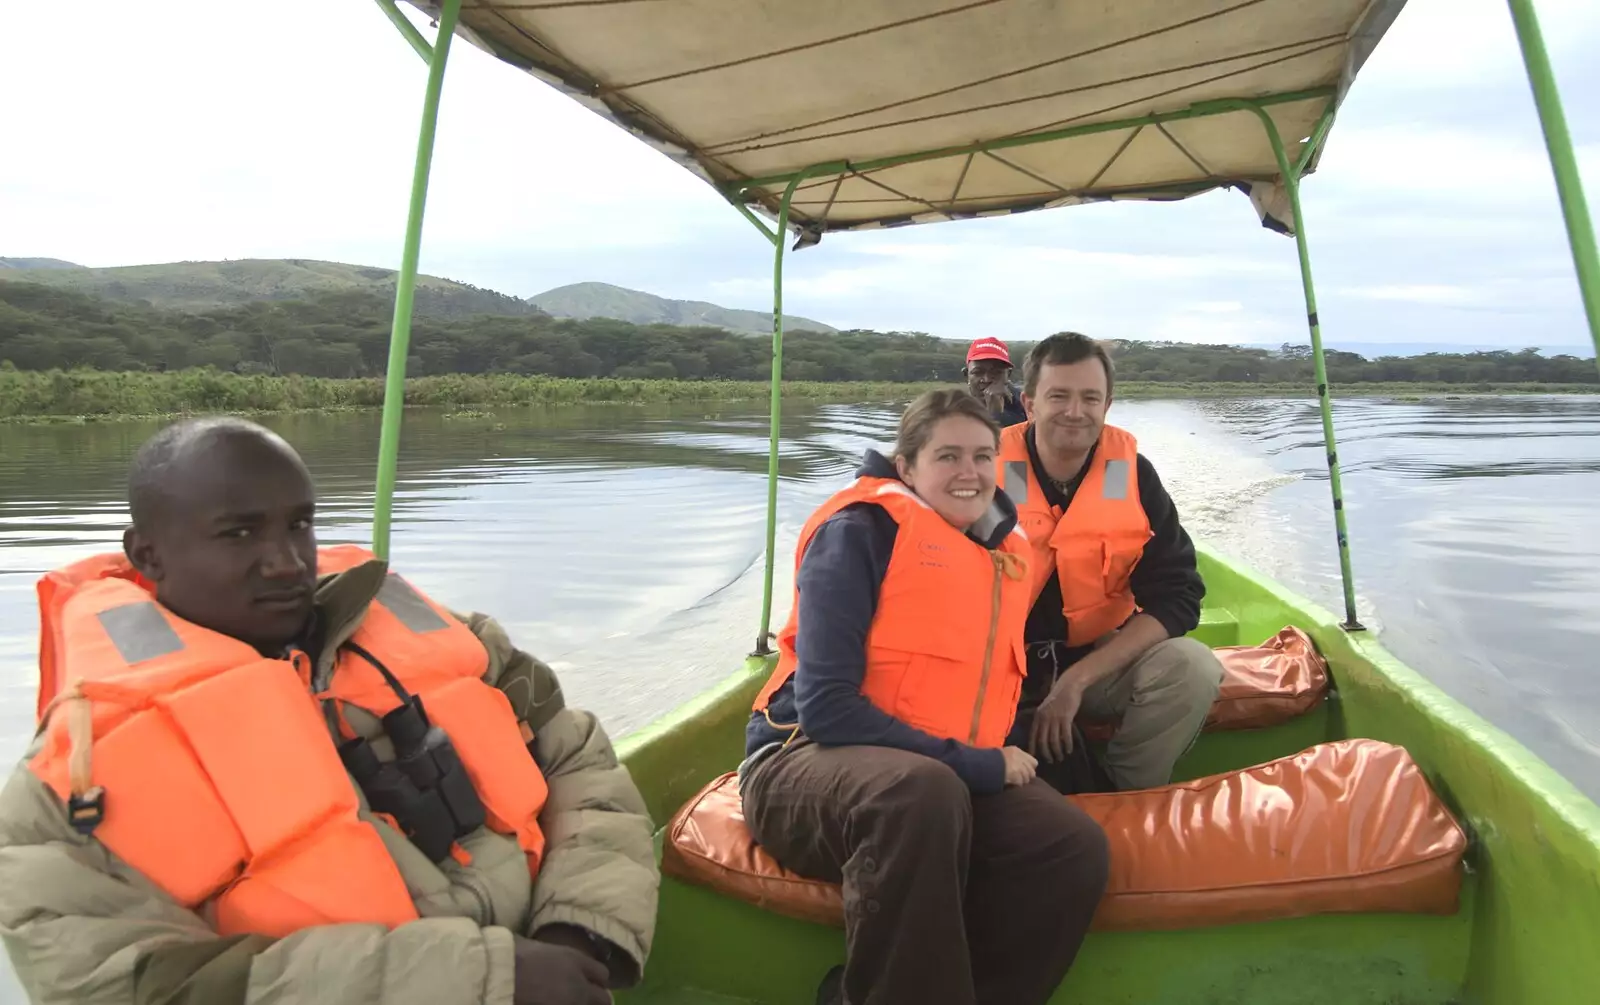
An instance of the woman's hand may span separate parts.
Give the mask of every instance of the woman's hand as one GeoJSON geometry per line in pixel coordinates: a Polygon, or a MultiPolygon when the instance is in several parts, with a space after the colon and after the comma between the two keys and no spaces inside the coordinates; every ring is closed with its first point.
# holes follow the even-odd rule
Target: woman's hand
{"type": "Polygon", "coordinates": [[[1006,746],[1002,751],[1005,764],[1005,786],[1010,787],[1025,785],[1032,781],[1036,774],[1038,760],[1032,755],[1018,747],[1006,746]]]}

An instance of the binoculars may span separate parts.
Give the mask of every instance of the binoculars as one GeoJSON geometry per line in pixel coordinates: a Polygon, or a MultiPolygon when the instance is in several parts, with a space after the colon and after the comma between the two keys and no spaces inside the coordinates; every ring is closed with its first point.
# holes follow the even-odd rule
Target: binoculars
{"type": "Polygon", "coordinates": [[[382,718],[383,727],[395,747],[395,761],[383,762],[366,739],[345,740],[338,748],[342,762],[361,787],[373,811],[391,816],[410,840],[434,863],[448,856],[453,842],[484,825],[485,809],[446,732],[429,722],[420,696],[407,696],[400,705],[382,718]]]}

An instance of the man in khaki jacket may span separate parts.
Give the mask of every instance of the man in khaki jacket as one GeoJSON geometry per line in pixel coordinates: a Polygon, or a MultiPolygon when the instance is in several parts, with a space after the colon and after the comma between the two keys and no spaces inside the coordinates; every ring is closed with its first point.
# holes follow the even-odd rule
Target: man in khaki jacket
{"type": "MultiPolygon", "coordinates": [[[[375,827],[421,917],[395,927],[356,923],[310,926],[278,940],[255,934],[220,936],[206,918],[208,904],[188,910],[94,838],[75,830],[62,799],[27,766],[39,739],[0,793],[0,934],[25,989],[34,1003],[216,1003],[220,1005],[326,1001],[440,1005],[583,1005],[610,1000],[606,989],[638,982],[652,941],[659,878],[652,848],[652,825],[640,795],[594,715],[566,707],[551,668],[514,647],[495,620],[475,614],[462,618],[489,654],[485,681],[501,691],[534,735],[529,747],[549,789],[538,822],[546,844],[536,880],[516,839],[483,827],[458,840],[462,855],[436,863],[361,800],[360,818],[375,827]]],[[[194,624],[248,643],[272,660],[294,647],[314,660],[313,680],[330,674],[340,647],[356,630],[385,581],[386,564],[374,560],[317,580],[313,487],[298,454],[274,433],[239,419],[207,418],[170,425],[140,449],[129,483],[133,523],[124,540],[128,559],[156,588],[156,599],[194,624]]],[[[173,853],[181,856],[184,833],[172,833],[173,853]]]]}

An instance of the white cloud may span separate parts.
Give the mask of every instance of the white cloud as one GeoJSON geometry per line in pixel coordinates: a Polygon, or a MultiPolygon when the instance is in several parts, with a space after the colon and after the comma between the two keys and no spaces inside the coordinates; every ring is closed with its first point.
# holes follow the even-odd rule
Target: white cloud
{"type": "MultiPolygon", "coordinates": [[[[1436,129],[1390,126],[1351,130],[1332,140],[1316,177],[1324,184],[1344,190],[1365,189],[1380,198],[1397,194],[1438,201],[1447,199],[1466,209],[1501,210],[1526,204],[1529,200],[1553,201],[1555,190],[1551,166],[1535,121],[1522,124],[1522,136],[1487,134],[1458,129],[1436,129]]],[[[1586,144],[1577,148],[1581,174],[1600,180],[1600,144],[1586,144]]]]}
{"type": "Polygon", "coordinates": [[[1463,286],[1418,284],[1414,285],[1388,285],[1346,288],[1340,291],[1345,296],[1371,300],[1398,301],[1420,304],[1448,306],[1469,306],[1485,302],[1482,290],[1463,286]]]}
{"type": "MultiPolygon", "coordinates": [[[[194,2],[168,4],[159,23],[137,6],[96,5],[96,31],[59,30],[76,15],[54,5],[10,5],[0,17],[0,35],[31,40],[0,63],[0,91],[36,97],[7,103],[8,135],[25,154],[0,160],[7,253],[26,254],[24,247],[94,265],[206,257],[374,255],[387,264],[398,257],[405,220],[426,67],[371,5],[333,4],[318,12],[316,30],[247,5],[194,2]]],[[[425,260],[442,261],[455,249],[669,247],[689,228],[715,226],[720,211],[729,232],[743,226],[709,187],[652,150],[547,87],[457,39],[443,94],[425,231],[425,260]]]]}
{"type": "MultiPolygon", "coordinates": [[[[886,266],[879,268],[829,269],[815,274],[786,278],[784,288],[785,301],[815,303],[850,298],[873,292],[893,293],[897,284],[907,275],[901,266],[886,266]]],[[[773,287],[771,278],[747,277],[715,281],[709,284],[710,289],[719,296],[742,299],[771,298],[773,287]]]]}
{"type": "Polygon", "coordinates": [[[1161,318],[1151,326],[1146,337],[1152,340],[1212,344],[1273,343],[1304,341],[1305,330],[1303,321],[1298,323],[1291,319],[1240,310],[1223,314],[1199,312],[1175,312],[1161,318]]]}
{"type": "MultiPolygon", "coordinates": [[[[1363,70],[1357,88],[1366,91],[1399,88],[1422,88],[1449,91],[1462,85],[1486,82],[1526,81],[1516,36],[1506,0],[1410,0],[1363,70]]],[[[1558,74],[1588,56],[1588,46],[1600,32],[1592,0],[1538,0],[1536,6],[1542,33],[1558,74]]]]}
{"type": "Polygon", "coordinates": [[[1556,299],[1574,295],[1576,291],[1570,260],[1560,263],[1551,263],[1547,274],[1496,278],[1474,285],[1434,284],[1380,284],[1339,288],[1336,292],[1341,298],[1411,304],[1430,307],[1491,310],[1506,313],[1534,311],[1556,299]]]}

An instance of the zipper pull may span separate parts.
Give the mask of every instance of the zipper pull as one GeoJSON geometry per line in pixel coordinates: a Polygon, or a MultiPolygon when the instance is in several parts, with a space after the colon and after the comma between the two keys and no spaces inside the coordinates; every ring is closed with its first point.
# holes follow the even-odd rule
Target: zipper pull
{"type": "Polygon", "coordinates": [[[997,571],[1014,581],[1022,579],[1026,566],[1022,557],[1012,553],[996,549],[989,551],[997,571]]]}

